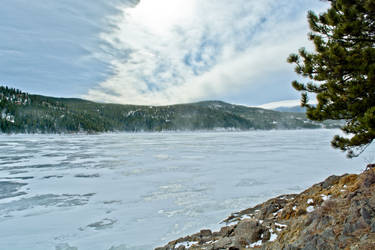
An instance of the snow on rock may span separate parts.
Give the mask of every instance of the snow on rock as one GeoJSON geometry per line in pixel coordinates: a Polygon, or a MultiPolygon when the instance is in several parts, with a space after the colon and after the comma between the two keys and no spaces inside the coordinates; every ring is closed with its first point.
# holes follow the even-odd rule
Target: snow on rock
{"type": "Polygon", "coordinates": [[[277,211],[273,213],[273,216],[277,216],[277,214],[278,214],[284,209],[282,208],[277,211]]]}
{"type": "MultiPolygon", "coordinates": [[[[287,228],[287,225],[282,224],[275,222],[276,230],[280,232],[286,228],[287,228]]],[[[271,232],[272,234],[272,229],[271,232]]]]}
{"type": "Polygon", "coordinates": [[[321,196],[323,200],[324,201],[325,201],[331,198],[331,195],[329,195],[321,194],[321,196]]]}
{"type": "Polygon", "coordinates": [[[260,240],[258,241],[251,244],[250,243],[250,247],[254,248],[255,247],[262,246],[262,240],[260,240]]]}
{"type": "Polygon", "coordinates": [[[249,215],[245,214],[247,215],[243,215],[241,218],[241,220],[244,219],[251,219],[255,216],[251,214],[249,215]]]}
{"type": "Polygon", "coordinates": [[[184,241],[186,242],[177,243],[175,246],[176,250],[177,249],[182,246],[186,248],[191,247],[193,245],[198,243],[199,242],[194,242],[184,241]]]}
{"type": "Polygon", "coordinates": [[[275,225],[281,228],[286,228],[287,226],[288,225],[277,223],[276,221],[275,225]]]}
{"type": "Polygon", "coordinates": [[[314,206],[308,206],[306,209],[307,212],[310,213],[314,211],[315,210],[314,206]]]}
{"type": "Polygon", "coordinates": [[[276,240],[278,236],[277,234],[272,232],[270,237],[269,241],[272,242],[276,240]]]}

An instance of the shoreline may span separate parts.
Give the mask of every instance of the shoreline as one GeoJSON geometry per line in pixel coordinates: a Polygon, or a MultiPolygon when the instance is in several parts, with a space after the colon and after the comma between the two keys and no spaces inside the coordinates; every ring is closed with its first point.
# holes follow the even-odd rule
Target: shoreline
{"type": "Polygon", "coordinates": [[[352,249],[375,249],[375,164],[369,164],[364,172],[357,174],[346,174],[339,176],[333,175],[298,194],[288,194],[275,197],[253,207],[232,214],[221,222],[226,224],[218,231],[213,232],[208,229],[202,229],[200,232],[171,241],[164,246],[155,248],[155,250],[162,250],[207,249],[211,250],[228,249],[287,249],[291,250],[300,249],[335,249],[339,248],[352,249]]]}
{"type": "Polygon", "coordinates": [[[171,134],[190,133],[194,134],[195,133],[236,133],[259,132],[266,132],[289,131],[299,131],[306,130],[310,131],[325,130],[333,131],[334,130],[340,131],[340,128],[296,128],[292,129],[253,129],[249,130],[231,129],[204,130],[175,130],[153,131],[117,131],[95,132],[92,133],[88,132],[75,132],[69,133],[65,132],[57,133],[6,133],[0,132],[0,136],[9,136],[30,135],[85,135],[89,136],[94,135],[117,134],[171,134]]]}

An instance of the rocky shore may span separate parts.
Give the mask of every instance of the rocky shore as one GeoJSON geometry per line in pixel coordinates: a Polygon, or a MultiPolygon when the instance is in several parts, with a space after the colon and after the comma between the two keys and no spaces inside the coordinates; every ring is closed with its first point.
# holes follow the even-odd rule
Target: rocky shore
{"type": "Polygon", "coordinates": [[[321,249],[375,249],[375,165],[370,164],[362,174],[346,174],[342,176],[331,176],[321,183],[316,184],[299,194],[283,195],[269,200],[254,207],[232,214],[222,222],[226,225],[217,232],[205,229],[195,234],[172,241],[165,246],[156,248],[156,250],[168,250],[201,249],[212,250],[227,249],[231,250],[242,249],[278,249],[293,250],[302,249],[306,250],[321,249]]]}

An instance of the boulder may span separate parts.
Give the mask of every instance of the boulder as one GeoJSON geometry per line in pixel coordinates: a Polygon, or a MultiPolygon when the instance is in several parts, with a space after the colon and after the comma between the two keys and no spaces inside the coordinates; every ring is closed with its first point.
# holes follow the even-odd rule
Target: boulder
{"type": "Polygon", "coordinates": [[[235,229],[234,232],[236,242],[236,246],[245,246],[258,241],[261,239],[261,235],[264,231],[262,226],[255,220],[252,219],[250,220],[247,219],[240,222],[235,229]]]}
{"type": "Polygon", "coordinates": [[[214,249],[226,249],[230,247],[232,243],[233,239],[234,238],[227,237],[225,237],[220,239],[214,243],[214,249]]]}
{"type": "Polygon", "coordinates": [[[223,237],[230,236],[234,229],[234,227],[232,226],[226,226],[221,228],[219,233],[221,234],[219,235],[223,237]]]}
{"type": "Polygon", "coordinates": [[[207,229],[204,229],[200,231],[200,238],[199,242],[202,243],[208,242],[212,240],[212,234],[211,230],[207,229]]]}

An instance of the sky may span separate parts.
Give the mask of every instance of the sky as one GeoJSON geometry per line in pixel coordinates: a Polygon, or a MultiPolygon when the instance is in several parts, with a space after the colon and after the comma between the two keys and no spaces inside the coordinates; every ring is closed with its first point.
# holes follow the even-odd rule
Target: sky
{"type": "Polygon", "coordinates": [[[265,105],[269,103],[298,104],[300,94],[291,87],[291,81],[299,78],[294,72],[294,66],[287,63],[286,59],[290,53],[297,52],[300,47],[313,48],[307,39],[308,25],[306,17],[308,9],[320,13],[327,9],[327,3],[316,0],[142,0],[105,0],[87,1],[65,0],[54,1],[46,0],[3,0],[0,12],[0,85],[6,85],[36,94],[63,97],[77,97],[100,102],[128,104],[161,105],[192,102],[206,100],[220,100],[232,103],[253,106],[265,105]]]}

